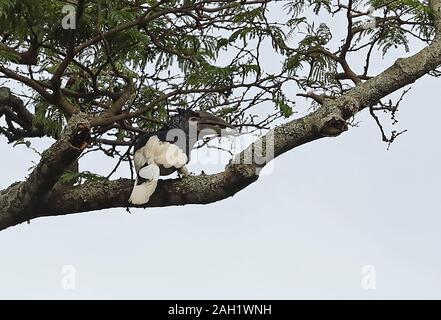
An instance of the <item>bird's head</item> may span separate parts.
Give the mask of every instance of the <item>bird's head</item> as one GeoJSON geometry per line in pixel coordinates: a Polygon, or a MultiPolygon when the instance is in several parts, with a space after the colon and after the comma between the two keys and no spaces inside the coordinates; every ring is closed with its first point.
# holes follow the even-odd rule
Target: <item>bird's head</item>
{"type": "Polygon", "coordinates": [[[177,110],[178,114],[172,118],[172,122],[178,122],[178,126],[182,129],[187,132],[196,132],[199,138],[203,138],[203,136],[212,135],[221,135],[222,131],[228,128],[234,129],[232,125],[221,118],[204,111],[195,111],[187,109],[182,109],[178,108],[177,110]]]}

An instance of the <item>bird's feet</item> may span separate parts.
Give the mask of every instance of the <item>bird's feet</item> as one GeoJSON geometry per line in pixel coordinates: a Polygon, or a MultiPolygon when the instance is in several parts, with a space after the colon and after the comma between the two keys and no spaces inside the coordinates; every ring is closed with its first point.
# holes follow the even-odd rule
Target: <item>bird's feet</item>
{"type": "Polygon", "coordinates": [[[188,169],[184,164],[184,166],[178,169],[178,177],[181,178],[189,177],[190,175],[190,171],[189,173],[188,169]]]}

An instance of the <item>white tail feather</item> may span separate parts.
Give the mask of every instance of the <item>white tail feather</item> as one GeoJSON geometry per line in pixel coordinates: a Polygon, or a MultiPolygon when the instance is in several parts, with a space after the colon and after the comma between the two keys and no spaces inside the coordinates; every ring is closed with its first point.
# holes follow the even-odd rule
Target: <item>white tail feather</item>
{"type": "Polygon", "coordinates": [[[128,202],[137,205],[141,205],[147,203],[154,192],[156,188],[157,184],[157,183],[156,179],[152,181],[148,181],[143,183],[139,185],[135,184],[132,191],[131,195],[128,202]]]}

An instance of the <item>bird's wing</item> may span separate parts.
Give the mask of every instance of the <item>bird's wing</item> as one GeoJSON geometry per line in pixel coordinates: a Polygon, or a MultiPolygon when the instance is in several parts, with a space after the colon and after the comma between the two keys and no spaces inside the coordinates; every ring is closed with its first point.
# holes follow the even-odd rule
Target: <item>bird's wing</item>
{"type": "Polygon", "coordinates": [[[159,167],[155,164],[151,164],[141,168],[138,173],[139,176],[144,179],[148,181],[156,181],[159,179],[160,171],[159,167]]]}
{"type": "Polygon", "coordinates": [[[163,166],[165,168],[169,168],[174,167],[178,169],[185,165],[189,161],[186,153],[177,146],[168,142],[159,140],[158,136],[154,135],[149,138],[146,142],[144,146],[140,147],[135,153],[134,160],[136,172],[139,172],[140,169],[147,164],[152,164],[152,163],[163,166]]]}
{"type": "Polygon", "coordinates": [[[147,164],[148,160],[148,159],[144,154],[144,149],[152,136],[152,135],[148,133],[149,134],[144,134],[139,136],[136,140],[134,146],[134,160],[135,170],[137,174],[139,171],[143,166],[147,164]]]}
{"type": "Polygon", "coordinates": [[[154,162],[167,168],[175,167],[176,168],[180,168],[188,162],[188,158],[186,154],[177,146],[173,144],[166,142],[161,142],[156,151],[155,155],[154,162]]]}

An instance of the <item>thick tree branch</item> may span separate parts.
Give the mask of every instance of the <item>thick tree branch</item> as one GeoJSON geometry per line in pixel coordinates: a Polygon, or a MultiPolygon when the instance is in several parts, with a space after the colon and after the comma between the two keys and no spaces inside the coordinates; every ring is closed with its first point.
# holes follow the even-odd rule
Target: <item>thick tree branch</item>
{"type": "Polygon", "coordinates": [[[17,73],[1,65],[0,66],[0,72],[10,78],[20,82],[26,85],[31,88],[37,92],[48,101],[53,101],[53,97],[52,96],[45,88],[42,84],[37,81],[30,78],[28,78],[17,73]]]}
{"type": "Polygon", "coordinates": [[[82,152],[84,148],[83,136],[85,131],[87,135],[89,125],[87,117],[83,114],[78,114],[72,117],[61,138],[43,153],[40,161],[25,181],[13,184],[8,188],[0,192],[0,229],[29,220],[38,209],[54,186],[67,167],[73,163],[79,156],[82,152]]]}
{"type": "Polygon", "coordinates": [[[0,128],[3,134],[8,138],[9,142],[13,142],[26,137],[42,137],[45,133],[42,127],[39,126],[34,123],[34,115],[27,110],[22,100],[18,97],[12,94],[9,88],[5,87],[0,87],[0,119],[4,114],[8,129],[0,128]],[[17,124],[19,128],[16,127],[17,124]]]}

